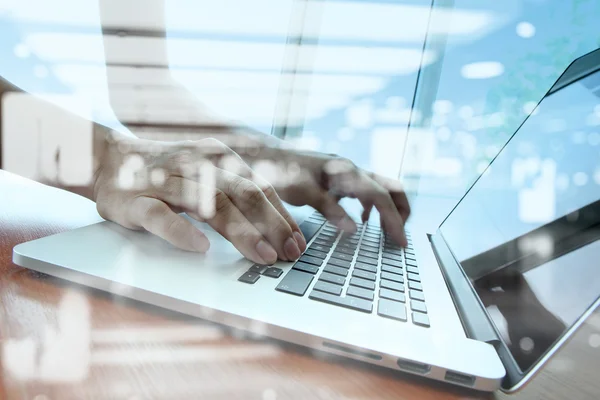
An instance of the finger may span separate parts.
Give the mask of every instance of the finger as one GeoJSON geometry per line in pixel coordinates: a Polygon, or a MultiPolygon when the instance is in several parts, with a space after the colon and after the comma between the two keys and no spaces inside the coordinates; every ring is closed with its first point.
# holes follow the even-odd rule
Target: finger
{"type": "Polygon", "coordinates": [[[363,223],[365,223],[369,220],[373,206],[374,205],[370,202],[365,200],[361,200],[359,199],[360,202],[363,207],[363,211],[361,217],[363,223]]]}
{"type": "Polygon", "coordinates": [[[310,204],[322,214],[329,221],[342,230],[350,233],[354,233],[358,230],[356,224],[338,203],[335,198],[325,191],[320,191],[314,200],[310,204]]]}
{"type": "Polygon", "coordinates": [[[282,215],[269,200],[261,188],[251,181],[223,170],[219,170],[219,177],[217,180],[220,189],[230,198],[233,203],[267,240],[277,252],[280,259],[287,260],[294,260],[300,257],[301,252],[290,225],[282,215]]]}
{"type": "MultiPolygon", "coordinates": [[[[220,168],[237,175],[241,176],[254,182],[263,192],[268,200],[285,220],[292,230],[293,234],[292,236],[302,253],[306,248],[306,241],[299,227],[296,222],[288,212],[271,184],[258,174],[236,153],[230,149],[229,155],[223,158],[220,163],[220,168]]],[[[294,253],[288,255],[289,260],[297,258],[295,252],[291,243],[289,245],[289,252],[294,253]]]]}
{"type": "MultiPolygon", "coordinates": [[[[231,201],[227,195],[213,187],[209,188],[204,186],[193,180],[179,177],[170,177],[156,194],[171,206],[180,207],[193,218],[206,222],[235,246],[246,258],[261,264],[271,264],[275,262],[278,255],[271,245],[260,244],[264,239],[261,233],[248,221],[231,201]],[[200,207],[200,201],[203,196],[203,192],[209,192],[212,196],[210,200],[212,203],[212,207],[200,207]],[[202,212],[202,209],[212,208],[212,213],[202,212]],[[226,215],[218,215],[224,213],[226,215]]],[[[213,173],[218,173],[216,168],[213,173]]]]}
{"type": "Polygon", "coordinates": [[[254,174],[253,180],[262,190],[268,200],[285,220],[289,225],[293,233],[293,235],[301,252],[306,251],[307,243],[305,238],[297,223],[285,207],[283,203],[274,188],[264,179],[256,174],[254,174]]]}
{"type": "Polygon", "coordinates": [[[275,263],[277,260],[278,254],[271,244],[269,244],[263,236],[256,228],[242,213],[233,203],[226,193],[217,189],[215,197],[215,206],[216,214],[211,218],[206,220],[207,223],[228,240],[247,258],[259,264],[268,265],[275,263]]]}
{"type": "Polygon", "coordinates": [[[359,199],[365,199],[372,202],[379,212],[382,220],[387,231],[395,241],[403,247],[408,245],[404,230],[404,222],[397,208],[388,191],[371,178],[365,174],[361,174],[360,178],[364,183],[358,184],[359,191],[356,192],[359,199]]]}
{"type": "Polygon", "coordinates": [[[405,223],[408,219],[410,215],[411,211],[410,205],[402,184],[397,180],[384,177],[380,176],[376,174],[370,174],[371,178],[373,179],[388,191],[402,218],[405,223]]]}
{"type": "Polygon", "coordinates": [[[160,237],[175,246],[185,250],[205,253],[209,249],[210,245],[208,238],[183,217],[177,214],[164,202],[154,198],[146,197],[137,197],[131,205],[130,223],[138,226],[160,237]]]}

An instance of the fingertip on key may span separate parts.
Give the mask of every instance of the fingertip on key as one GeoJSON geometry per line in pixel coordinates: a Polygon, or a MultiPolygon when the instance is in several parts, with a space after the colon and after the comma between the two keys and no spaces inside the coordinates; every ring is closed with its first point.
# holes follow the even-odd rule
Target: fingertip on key
{"type": "Polygon", "coordinates": [[[284,244],[284,252],[287,257],[291,261],[295,260],[299,258],[301,254],[299,247],[295,238],[293,237],[289,237],[284,244]]]}
{"type": "Polygon", "coordinates": [[[307,244],[307,243],[304,237],[301,232],[295,231],[293,234],[296,241],[301,252],[303,252],[306,250],[307,244]]]}
{"type": "Polygon", "coordinates": [[[260,240],[256,246],[256,250],[259,257],[263,260],[256,260],[265,265],[270,265],[276,262],[278,257],[277,253],[273,247],[264,240],[260,240]]]}
{"type": "Polygon", "coordinates": [[[337,224],[338,228],[346,232],[351,233],[355,233],[357,229],[355,222],[350,219],[351,218],[345,217],[344,216],[337,224]]]}

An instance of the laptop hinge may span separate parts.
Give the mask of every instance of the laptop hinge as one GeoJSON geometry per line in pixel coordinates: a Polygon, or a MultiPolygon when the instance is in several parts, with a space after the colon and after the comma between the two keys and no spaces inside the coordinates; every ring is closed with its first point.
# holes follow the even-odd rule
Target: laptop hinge
{"type": "Polygon", "coordinates": [[[468,278],[446,243],[439,229],[434,235],[429,235],[433,250],[457,310],[463,326],[468,337],[480,341],[489,343],[495,346],[500,345],[500,339],[490,320],[486,311],[468,278]]]}

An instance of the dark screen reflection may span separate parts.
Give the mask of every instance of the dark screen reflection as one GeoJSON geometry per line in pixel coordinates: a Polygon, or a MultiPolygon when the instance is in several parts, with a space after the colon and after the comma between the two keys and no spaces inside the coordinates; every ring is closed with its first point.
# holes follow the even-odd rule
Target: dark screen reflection
{"type": "Polygon", "coordinates": [[[600,241],[596,241],[525,272],[508,269],[479,279],[475,283],[476,290],[517,363],[523,371],[529,370],[552,346],[565,332],[596,300],[600,291],[600,241]]]}
{"type": "Polygon", "coordinates": [[[474,283],[493,321],[522,371],[528,371],[594,303],[600,292],[600,147],[595,139],[600,131],[600,51],[595,59],[587,58],[590,73],[545,97],[536,110],[523,124],[488,168],[442,224],[440,232],[468,277],[474,283]]]}

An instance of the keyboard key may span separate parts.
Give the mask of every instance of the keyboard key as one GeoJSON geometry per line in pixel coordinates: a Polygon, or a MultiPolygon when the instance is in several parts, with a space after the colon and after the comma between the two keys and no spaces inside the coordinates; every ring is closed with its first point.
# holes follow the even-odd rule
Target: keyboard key
{"type": "Polygon", "coordinates": [[[411,281],[420,282],[420,276],[417,274],[412,272],[408,272],[407,275],[407,279],[411,281]]]}
{"type": "Polygon", "coordinates": [[[417,311],[423,313],[427,313],[427,310],[426,305],[424,302],[420,301],[411,300],[410,303],[411,308],[413,311],[417,311]]]}
{"type": "Polygon", "coordinates": [[[410,258],[416,259],[415,257],[415,253],[410,250],[405,250],[406,257],[407,256],[413,256],[410,258]]]}
{"type": "Polygon", "coordinates": [[[411,289],[416,290],[423,291],[423,288],[421,283],[413,281],[409,281],[408,283],[409,289],[411,289]]]}
{"type": "Polygon", "coordinates": [[[246,271],[238,280],[238,281],[246,283],[253,284],[260,278],[260,274],[250,271],[246,271]]]}
{"type": "Polygon", "coordinates": [[[405,253],[405,257],[407,260],[411,260],[416,262],[417,260],[416,261],[416,256],[408,254],[409,253],[405,253]]]}
{"type": "Polygon", "coordinates": [[[363,250],[372,252],[377,253],[379,252],[379,248],[375,246],[365,245],[364,243],[360,245],[360,250],[363,250]]]}
{"type": "Polygon", "coordinates": [[[351,265],[351,262],[334,258],[330,258],[327,264],[330,265],[334,265],[338,267],[349,269],[351,265]]]}
{"type": "Polygon", "coordinates": [[[422,291],[410,290],[409,291],[409,297],[414,300],[425,301],[424,295],[422,291]]]}
{"type": "Polygon", "coordinates": [[[355,252],[355,249],[353,249],[341,246],[337,246],[335,251],[341,253],[347,254],[353,256],[355,252]]]}
{"type": "Polygon", "coordinates": [[[379,290],[379,297],[381,298],[385,298],[401,302],[406,302],[406,296],[402,293],[383,288],[379,290]]]}
{"type": "Polygon", "coordinates": [[[401,275],[395,273],[385,272],[385,271],[381,273],[381,279],[387,280],[400,283],[404,283],[404,277],[401,275]]]}
{"type": "Polygon", "coordinates": [[[354,269],[352,273],[352,276],[372,281],[376,281],[376,277],[377,277],[375,273],[373,273],[361,270],[354,269]]]}
{"type": "Polygon", "coordinates": [[[317,239],[311,244],[311,248],[314,245],[321,245],[326,247],[329,249],[331,248],[334,242],[333,240],[329,241],[327,240],[317,239]]]}
{"type": "Polygon", "coordinates": [[[383,253],[384,256],[389,254],[390,255],[402,256],[402,251],[400,250],[395,250],[385,249],[384,248],[383,253]]]}
{"type": "Polygon", "coordinates": [[[417,265],[416,261],[409,259],[407,259],[406,262],[407,265],[417,267],[417,265]]]}
{"type": "Polygon", "coordinates": [[[370,239],[367,237],[368,238],[363,238],[363,243],[374,247],[378,247],[380,243],[379,244],[379,240],[376,240],[370,239]]]}
{"type": "Polygon", "coordinates": [[[330,251],[331,247],[330,245],[326,245],[314,244],[314,243],[309,246],[309,249],[315,250],[321,252],[327,253],[330,251]]]}
{"type": "Polygon", "coordinates": [[[324,232],[321,232],[318,237],[319,239],[328,240],[333,240],[338,236],[334,233],[324,232]]]}
{"type": "Polygon", "coordinates": [[[356,269],[362,270],[374,273],[378,272],[377,271],[377,267],[373,265],[369,264],[361,263],[362,262],[357,262],[354,267],[356,269]]]}
{"type": "Polygon", "coordinates": [[[375,282],[367,280],[361,278],[353,277],[352,279],[351,277],[349,284],[352,286],[356,286],[361,287],[367,289],[374,290],[375,288],[375,282]]]}
{"type": "Polygon", "coordinates": [[[348,269],[328,264],[327,264],[325,268],[324,267],[324,272],[328,272],[337,275],[345,277],[348,275],[348,269]]]}
{"type": "Polygon", "coordinates": [[[346,293],[348,296],[352,296],[361,298],[372,301],[374,298],[374,292],[370,290],[353,286],[349,286],[346,293]]]}
{"type": "Polygon", "coordinates": [[[319,281],[320,280],[338,285],[343,286],[345,283],[345,279],[343,276],[337,275],[330,273],[324,271],[319,277],[319,281]]]}
{"type": "Polygon", "coordinates": [[[405,292],[405,288],[403,284],[384,279],[380,280],[380,287],[401,292],[405,292]]]}
{"type": "Polygon", "coordinates": [[[389,258],[384,257],[382,260],[382,264],[394,266],[398,267],[402,267],[403,263],[401,261],[388,259],[389,258]]]}
{"type": "Polygon", "coordinates": [[[319,280],[312,289],[332,294],[337,296],[341,295],[342,290],[342,286],[337,285],[320,280],[319,280]]]}
{"type": "Polygon", "coordinates": [[[319,215],[311,215],[307,221],[305,222],[309,222],[317,224],[322,225],[326,220],[323,216],[319,215]]]}
{"type": "Polygon", "coordinates": [[[327,253],[311,249],[312,248],[310,248],[306,250],[304,254],[310,256],[318,258],[322,260],[326,258],[327,257],[327,253]]]}
{"type": "Polygon", "coordinates": [[[338,243],[337,247],[335,248],[338,249],[345,248],[350,250],[353,252],[355,251],[356,247],[356,245],[354,245],[346,243],[338,243]]]}
{"type": "Polygon", "coordinates": [[[367,232],[366,232],[363,237],[367,239],[372,240],[378,242],[379,242],[380,237],[379,234],[374,234],[367,232]]]}
{"type": "Polygon", "coordinates": [[[414,266],[407,266],[406,269],[408,273],[412,273],[417,274],[419,273],[418,269],[414,266]]]}
{"type": "Polygon", "coordinates": [[[429,317],[425,314],[417,312],[413,312],[412,315],[413,324],[425,327],[430,327],[429,317]]]}
{"type": "Polygon", "coordinates": [[[401,321],[406,321],[407,317],[406,310],[404,304],[386,299],[380,299],[378,303],[378,315],[389,318],[401,321]]]}
{"type": "Polygon", "coordinates": [[[383,256],[384,258],[398,261],[402,262],[403,261],[402,256],[400,256],[393,254],[388,253],[383,256]]]}
{"type": "Polygon", "coordinates": [[[333,226],[327,225],[323,230],[323,232],[327,232],[329,233],[336,234],[337,232],[337,228],[333,226]]]}
{"type": "Polygon", "coordinates": [[[257,273],[258,274],[262,274],[266,271],[268,267],[267,266],[259,265],[254,265],[248,270],[251,272],[257,273]]]}
{"type": "Polygon", "coordinates": [[[378,265],[378,260],[375,259],[362,256],[358,256],[357,258],[357,262],[360,262],[365,264],[374,265],[374,266],[378,265]]]}
{"type": "Polygon", "coordinates": [[[359,252],[359,256],[370,258],[372,258],[376,260],[378,260],[379,256],[379,254],[377,253],[365,250],[360,250],[359,252]]]}
{"type": "Polygon", "coordinates": [[[299,261],[306,263],[312,264],[317,266],[321,266],[323,262],[323,259],[321,259],[307,255],[304,255],[300,257],[299,261]]]}
{"type": "Polygon", "coordinates": [[[314,277],[313,275],[307,273],[292,269],[285,276],[276,288],[276,290],[292,294],[299,296],[303,296],[308,288],[314,277]]]}
{"type": "Polygon", "coordinates": [[[341,297],[335,296],[330,294],[317,291],[312,291],[309,296],[309,298],[314,300],[321,301],[326,303],[343,307],[363,312],[370,313],[372,312],[372,302],[354,297],[349,296],[345,297],[341,297]]]}
{"type": "Polygon", "coordinates": [[[264,275],[273,278],[279,278],[283,272],[284,271],[279,268],[273,267],[269,267],[263,274],[264,275]]]}
{"type": "Polygon", "coordinates": [[[309,242],[311,238],[315,235],[320,228],[322,224],[314,223],[313,223],[309,221],[305,221],[299,225],[301,231],[306,241],[309,242]]]}
{"type": "Polygon", "coordinates": [[[309,264],[299,261],[293,265],[293,269],[306,272],[311,274],[315,274],[319,271],[319,267],[312,264],[309,264]]]}
{"type": "Polygon", "coordinates": [[[333,252],[331,256],[333,258],[350,262],[353,260],[353,255],[351,255],[339,252],[338,250],[337,250],[333,252]]]}
{"type": "Polygon", "coordinates": [[[403,269],[398,267],[386,265],[384,264],[381,269],[382,269],[382,271],[396,274],[401,275],[403,274],[403,269]]]}

